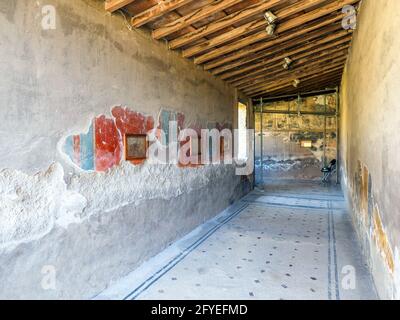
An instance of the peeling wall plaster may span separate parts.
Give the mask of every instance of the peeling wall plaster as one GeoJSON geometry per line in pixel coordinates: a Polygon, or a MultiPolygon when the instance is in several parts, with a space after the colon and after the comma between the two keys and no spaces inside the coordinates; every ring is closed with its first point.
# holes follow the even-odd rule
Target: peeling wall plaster
{"type": "Polygon", "coordinates": [[[44,31],[41,27],[41,3],[36,1],[9,0],[6,12],[0,7],[0,73],[9,75],[0,79],[0,117],[4,120],[0,129],[0,144],[5,152],[0,153],[0,168],[12,168],[0,171],[0,284],[0,298],[87,298],[103,289],[112,281],[131,271],[140,263],[156,254],[170,243],[221,211],[248,190],[248,182],[236,176],[233,166],[205,166],[190,168],[150,165],[134,166],[123,161],[123,132],[146,130],[151,127],[165,128],[164,120],[172,118],[189,128],[206,128],[212,123],[222,127],[232,127],[235,93],[232,88],[170,51],[161,43],[153,41],[147,32],[129,32],[121,15],[104,14],[104,1],[80,0],[75,1],[49,0],[45,4],[54,5],[57,12],[57,30],[44,31]],[[56,266],[58,283],[56,292],[41,290],[41,268],[48,264],[56,266]],[[135,105],[131,109],[123,107],[108,108],[108,106],[135,105]]]}
{"type": "Polygon", "coordinates": [[[79,223],[95,214],[109,212],[128,205],[136,206],[142,202],[154,199],[171,200],[185,194],[205,188],[214,181],[222,181],[224,177],[235,175],[234,165],[210,165],[187,169],[172,165],[143,165],[137,166],[125,161],[120,165],[104,173],[93,172],[80,174],[73,177],[68,188],[64,180],[64,172],[61,164],[54,164],[47,171],[31,176],[15,170],[4,170],[0,172],[0,249],[12,250],[19,244],[39,239],[49,233],[56,225],[66,228],[72,223],[79,223]]]}
{"type": "Polygon", "coordinates": [[[21,243],[32,241],[40,238],[49,233],[56,224],[65,228],[71,223],[80,222],[79,216],[83,211],[87,204],[87,199],[77,192],[68,190],[64,178],[64,172],[62,166],[58,164],[54,164],[47,171],[31,176],[15,170],[6,169],[0,172],[0,249],[12,249],[16,246],[21,243]]]}
{"type": "Polygon", "coordinates": [[[400,185],[398,160],[400,156],[400,136],[398,132],[400,117],[399,109],[400,65],[398,54],[400,47],[400,42],[397,31],[400,27],[400,21],[397,14],[400,10],[400,2],[396,0],[363,0],[357,29],[354,35],[351,51],[342,81],[341,99],[341,172],[343,184],[353,217],[354,223],[370,266],[379,295],[384,299],[400,299],[400,262],[399,258],[400,238],[400,199],[399,195],[400,185]],[[370,29],[371,21],[380,21],[379,28],[370,29]]]}

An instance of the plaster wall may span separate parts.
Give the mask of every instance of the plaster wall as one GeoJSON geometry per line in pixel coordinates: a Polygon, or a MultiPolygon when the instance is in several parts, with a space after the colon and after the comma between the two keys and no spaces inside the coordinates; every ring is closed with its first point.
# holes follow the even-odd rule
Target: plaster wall
{"type": "Polygon", "coordinates": [[[111,15],[105,12],[103,0],[57,0],[41,1],[9,0],[0,3],[0,139],[0,298],[89,298],[206,220],[214,216],[238,198],[247,190],[246,179],[236,176],[234,167],[221,165],[187,168],[144,164],[136,166],[122,160],[121,134],[129,130],[145,130],[136,123],[127,123],[125,119],[141,119],[153,128],[161,125],[164,115],[176,115],[187,128],[206,128],[212,124],[228,128],[233,122],[234,90],[167,49],[164,43],[154,42],[146,32],[128,29],[124,16],[118,13],[111,15]],[[52,5],[56,10],[56,30],[42,30],[43,5],[52,5]],[[56,281],[55,287],[45,285],[52,274],[56,281]]]}
{"type": "Polygon", "coordinates": [[[353,219],[371,268],[380,297],[386,299],[400,299],[400,293],[400,198],[399,194],[400,184],[400,171],[399,167],[400,151],[400,137],[398,133],[400,126],[399,102],[400,98],[400,62],[398,53],[400,49],[400,38],[398,34],[400,23],[398,16],[400,9],[400,2],[396,0],[363,0],[358,20],[358,27],[355,33],[350,55],[342,81],[341,102],[341,133],[340,137],[342,182],[353,214],[353,219]]]}

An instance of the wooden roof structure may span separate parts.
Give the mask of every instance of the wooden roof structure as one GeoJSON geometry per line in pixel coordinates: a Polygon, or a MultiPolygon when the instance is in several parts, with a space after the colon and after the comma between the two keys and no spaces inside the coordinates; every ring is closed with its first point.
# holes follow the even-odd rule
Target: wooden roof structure
{"type": "Polygon", "coordinates": [[[249,97],[270,97],[335,87],[339,85],[352,37],[353,30],[343,28],[342,22],[346,15],[342,9],[348,5],[358,6],[360,0],[105,0],[106,11],[113,12],[121,9],[131,17],[131,23],[134,28],[150,28],[154,40],[167,40],[170,50],[179,50],[184,58],[191,59],[194,64],[201,66],[207,71],[230,84],[249,97]],[[272,35],[265,30],[270,24],[264,14],[269,11],[278,19],[274,22],[275,30],[272,35]],[[292,62],[287,70],[283,67],[285,58],[289,58],[292,62]]]}

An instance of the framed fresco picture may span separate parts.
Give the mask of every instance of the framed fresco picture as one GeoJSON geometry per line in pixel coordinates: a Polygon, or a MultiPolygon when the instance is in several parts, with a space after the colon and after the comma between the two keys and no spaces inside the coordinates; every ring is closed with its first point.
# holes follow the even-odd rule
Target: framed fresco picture
{"type": "Polygon", "coordinates": [[[148,143],[147,139],[147,135],[143,134],[126,134],[125,137],[125,159],[128,161],[146,160],[147,158],[148,143]]]}

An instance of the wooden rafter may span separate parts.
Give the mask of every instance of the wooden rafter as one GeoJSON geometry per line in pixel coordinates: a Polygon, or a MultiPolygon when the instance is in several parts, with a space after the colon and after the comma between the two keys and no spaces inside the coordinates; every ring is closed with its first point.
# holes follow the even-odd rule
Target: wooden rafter
{"type": "Polygon", "coordinates": [[[170,50],[180,50],[184,58],[190,58],[193,62],[250,97],[265,95],[294,93],[309,89],[319,89],[332,85],[339,85],[344,66],[351,44],[352,30],[343,30],[342,21],[345,16],[341,9],[347,5],[358,5],[360,0],[147,0],[106,0],[106,10],[111,12],[123,8],[126,13],[131,15],[131,23],[134,28],[145,27],[151,30],[153,38],[167,40],[170,50]],[[265,29],[268,24],[264,17],[265,11],[272,11],[278,18],[274,35],[268,35],[265,29]],[[282,67],[286,56],[294,62],[289,70],[282,67]],[[294,78],[302,81],[297,88],[293,87],[294,78]]]}
{"type": "Polygon", "coordinates": [[[253,96],[258,93],[268,91],[287,86],[291,86],[293,81],[297,78],[303,81],[312,77],[318,77],[327,72],[334,70],[342,69],[344,66],[345,58],[342,58],[338,60],[331,64],[328,64],[318,70],[313,69],[306,72],[302,71],[298,77],[293,76],[289,78],[284,78],[277,82],[263,86],[258,87],[250,90],[247,90],[244,92],[250,96],[253,96]]]}
{"type": "Polygon", "coordinates": [[[296,51],[302,49],[307,50],[313,46],[317,42],[329,42],[321,39],[322,37],[325,38],[330,36],[330,35],[338,30],[342,30],[339,25],[331,25],[331,26],[324,28],[318,30],[284,43],[277,45],[272,48],[263,50],[248,56],[222,66],[211,70],[211,73],[215,75],[220,75],[221,78],[228,78],[224,75],[234,70],[238,70],[245,67],[250,64],[252,65],[263,60],[272,59],[278,56],[295,54],[296,51]]]}
{"type": "Polygon", "coordinates": [[[225,0],[221,1],[219,0],[212,4],[201,8],[188,15],[184,16],[179,19],[157,29],[153,31],[152,35],[154,39],[160,39],[178,31],[197,22],[223,10],[238,3],[243,0],[225,0]]]}
{"type": "Polygon", "coordinates": [[[191,2],[193,0],[160,0],[157,4],[141,13],[134,16],[131,20],[132,26],[136,27],[140,27],[148,23],[153,21],[167,13],[177,9],[191,2]]]}
{"type": "Polygon", "coordinates": [[[230,62],[237,60],[241,58],[246,57],[258,52],[272,47],[279,44],[283,43],[310,33],[310,32],[317,31],[326,26],[331,25],[342,19],[343,15],[334,14],[333,16],[315,24],[310,25],[299,29],[293,32],[289,32],[284,34],[269,41],[261,42],[246,47],[232,53],[221,58],[208,63],[204,65],[204,70],[209,70],[213,69],[230,62]]]}
{"type": "Polygon", "coordinates": [[[136,0],[107,0],[105,3],[105,10],[110,12],[114,12],[134,2],[136,0]]]}
{"type": "MultiPolygon", "coordinates": [[[[305,23],[319,18],[341,9],[346,5],[348,5],[356,2],[359,0],[337,0],[324,7],[321,8],[297,17],[288,21],[288,22],[283,24],[278,27],[277,32],[278,34],[292,29],[301,25],[305,23]]],[[[225,54],[229,53],[247,46],[260,41],[270,38],[270,37],[264,30],[253,35],[248,36],[237,41],[233,43],[216,49],[210,52],[195,58],[194,61],[195,64],[202,64],[206,62],[217,58],[225,54]]]]}
{"type": "MultiPolygon", "coordinates": [[[[222,44],[226,43],[238,37],[243,36],[252,32],[262,30],[263,35],[267,35],[265,28],[267,24],[266,20],[263,18],[255,21],[250,22],[222,35],[215,37],[212,39],[187,49],[182,52],[184,57],[191,57],[202,53],[222,44]]],[[[304,0],[293,5],[279,11],[275,13],[279,19],[282,20],[296,14],[313,6],[317,3],[322,3],[326,0],[304,0]]],[[[283,32],[288,30],[286,26],[290,23],[283,23],[279,28],[277,32],[283,32]]],[[[275,3],[275,5],[279,2],[275,3]]]]}
{"type": "Polygon", "coordinates": [[[295,62],[299,59],[305,57],[298,54],[305,52],[306,56],[324,49],[331,46],[330,42],[333,42],[335,46],[337,42],[336,40],[345,37],[339,43],[351,41],[351,35],[345,29],[312,42],[305,41],[300,43],[294,48],[284,49],[278,52],[274,50],[271,54],[257,62],[253,62],[242,67],[226,73],[220,76],[221,79],[225,80],[234,78],[236,80],[249,76],[251,77],[259,71],[264,69],[273,63],[278,61],[282,66],[284,58],[289,57],[295,62]],[[279,53],[274,55],[275,52],[279,53]]]}
{"type": "MultiPolygon", "coordinates": [[[[333,53],[337,51],[343,51],[343,49],[346,54],[349,47],[349,41],[341,46],[329,48],[325,50],[318,51],[316,50],[311,53],[307,53],[307,57],[302,58],[298,57],[298,60],[296,60],[296,66],[300,66],[304,65],[308,63],[313,60],[310,58],[317,59],[321,59],[325,57],[329,57],[333,53]]],[[[266,77],[264,72],[259,75],[252,78],[245,78],[237,82],[236,82],[235,86],[242,90],[252,86],[269,80],[271,76],[266,77]]],[[[270,69],[272,75],[280,71],[281,71],[282,67],[280,66],[275,66],[270,69]]]]}
{"type": "Polygon", "coordinates": [[[170,49],[177,49],[192,43],[211,34],[231,26],[243,20],[256,15],[264,12],[268,10],[283,0],[262,0],[261,2],[248,7],[240,11],[231,14],[219,20],[209,24],[179,38],[172,40],[169,44],[170,49]]]}

